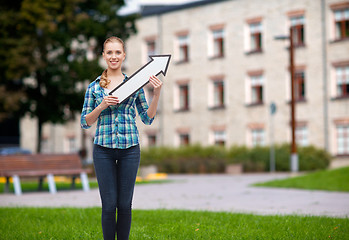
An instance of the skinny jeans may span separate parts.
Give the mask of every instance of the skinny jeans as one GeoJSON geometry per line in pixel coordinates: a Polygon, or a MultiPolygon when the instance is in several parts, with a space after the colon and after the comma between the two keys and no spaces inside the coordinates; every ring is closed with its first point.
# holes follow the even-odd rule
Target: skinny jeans
{"type": "Polygon", "coordinates": [[[140,149],[139,145],[134,146],[126,149],[116,149],[104,147],[94,144],[93,155],[94,165],[98,183],[102,206],[102,227],[104,240],[115,240],[115,234],[118,240],[128,240],[130,232],[131,224],[132,198],[133,198],[134,188],[140,160],[140,149]]]}

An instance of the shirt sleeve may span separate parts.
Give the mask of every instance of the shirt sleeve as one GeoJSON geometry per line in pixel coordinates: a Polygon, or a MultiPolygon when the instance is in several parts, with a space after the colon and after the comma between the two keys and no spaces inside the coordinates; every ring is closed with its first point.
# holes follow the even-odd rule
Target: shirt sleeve
{"type": "Polygon", "coordinates": [[[80,119],[81,128],[86,129],[90,128],[91,126],[88,125],[86,121],[86,115],[93,111],[95,103],[95,101],[94,97],[92,93],[92,89],[91,84],[90,84],[85,94],[84,102],[83,107],[81,114],[81,121],[80,119]]]}
{"type": "Polygon", "coordinates": [[[147,111],[149,107],[147,102],[145,96],[143,88],[139,90],[139,93],[136,99],[136,105],[138,113],[139,114],[141,119],[143,123],[147,125],[151,125],[154,120],[155,117],[151,118],[148,116],[147,111]]]}

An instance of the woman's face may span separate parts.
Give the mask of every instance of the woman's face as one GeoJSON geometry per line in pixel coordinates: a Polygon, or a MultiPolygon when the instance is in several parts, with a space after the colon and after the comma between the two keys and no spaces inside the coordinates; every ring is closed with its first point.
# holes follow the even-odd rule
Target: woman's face
{"type": "Polygon", "coordinates": [[[123,44],[119,42],[109,42],[107,43],[106,44],[103,53],[103,57],[107,64],[109,69],[115,70],[119,68],[121,68],[122,63],[124,60],[126,55],[123,49],[123,44]]]}

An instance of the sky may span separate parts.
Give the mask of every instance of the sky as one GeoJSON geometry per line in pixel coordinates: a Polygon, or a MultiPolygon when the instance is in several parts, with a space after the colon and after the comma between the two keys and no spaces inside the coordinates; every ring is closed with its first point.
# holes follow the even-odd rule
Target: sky
{"type": "Polygon", "coordinates": [[[123,15],[139,11],[139,8],[140,4],[179,4],[191,2],[202,1],[200,0],[125,0],[126,6],[120,9],[119,14],[123,15]]]}

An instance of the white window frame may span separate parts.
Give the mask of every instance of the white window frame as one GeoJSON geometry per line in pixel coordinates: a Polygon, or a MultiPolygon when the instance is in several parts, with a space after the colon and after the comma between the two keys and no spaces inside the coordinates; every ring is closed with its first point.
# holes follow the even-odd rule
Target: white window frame
{"type": "Polygon", "coordinates": [[[248,103],[251,104],[260,104],[264,102],[265,101],[264,96],[265,98],[264,90],[265,92],[264,82],[265,82],[263,73],[259,75],[251,75],[250,74],[248,83],[249,89],[249,98],[248,103]],[[262,90],[262,97],[261,101],[258,101],[255,99],[257,96],[254,97],[254,87],[256,86],[261,86],[262,90]]]}
{"type": "Polygon", "coordinates": [[[209,58],[215,58],[224,57],[225,53],[224,48],[225,37],[225,33],[224,28],[218,28],[216,29],[212,29],[209,31],[208,44],[208,54],[209,58]],[[223,46],[222,47],[223,51],[224,52],[220,53],[220,49],[217,49],[216,43],[216,39],[218,38],[222,38],[222,42],[223,46]]]}
{"type": "Polygon", "coordinates": [[[339,124],[337,125],[336,126],[336,148],[336,154],[339,155],[349,155],[349,124],[339,124]]]}
{"type": "Polygon", "coordinates": [[[338,20],[345,20],[345,21],[349,20],[349,8],[344,8],[342,9],[338,9],[333,11],[334,21],[334,36],[335,40],[339,40],[349,37],[347,36],[345,37],[341,36],[341,30],[338,30],[337,25],[338,24],[336,24],[338,20]]]}
{"type": "Polygon", "coordinates": [[[190,47],[189,43],[190,43],[189,35],[187,34],[183,35],[179,35],[176,37],[175,46],[175,51],[176,61],[180,63],[183,62],[188,62],[190,58],[189,51],[189,47],[190,47]],[[187,47],[187,58],[186,60],[184,54],[182,54],[182,47],[185,46],[187,47]]]}
{"type": "Polygon", "coordinates": [[[261,21],[257,22],[253,22],[248,24],[248,35],[249,33],[248,40],[248,48],[250,52],[258,52],[263,50],[263,26],[261,21]],[[260,48],[257,48],[257,46],[254,46],[255,42],[252,38],[252,34],[257,33],[257,32],[260,33],[260,41],[261,43],[260,48]]]}
{"type": "Polygon", "coordinates": [[[266,142],[265,135],[265,129],[263,128],[252,128],[251,130],[250,128],[251,134],[251,144],[253,147],[258,146],[265,146],[265,140],[266,142]]]}
{"type": "Polygon", "coordinates": [[[217,130],[213,131],[213,142],[216,146],[217,144],[217,142],[220,141],[224,143],[225,146],[226,144],[227,137],[226,135],[226,131],[224,130],[217,130]]]}
{"type": "Polygon", "coordinates": [[[218,108],[226,106],[226,91],[227,87],[226,86],[226,82],[224,79],[224,77],[217,79],[211,79],[209,80],[208,89],[208,107],[211,108],[218,108]],[[220,103],[218,99],[216,99],[220,96],[217,96],[216,91],[216,84],[218,83],[222,83],[223,85],[223,102],[221,105],[220,103]]]}
{"type": "Polygon", "coordinates": [[[345,84],[349,84],[349,65],[345,65],[347,66],[339,66],[335,67],[334,72],[335,70],[335,96],[338,97],[343,97],[348,96],[349,92],[345,95],[343,95],[342,88],[343,88],[342,85],[345,84]]]}
{"type": "Polygon", "coordinates": [[[305,125],[301,125],[303,126],[296,126],[295,133],[296,137],[296,141],[297,145],[302,146],[308,146],[309,144],[308,127],[305,125]]]}
{"type": "Polygon", "coordinates": [[[174,110],[177,111],[185,111],[190,110],[190,103],[191,105],[190,98],[190,85],[189,81],[184,81],[186,82],[181,82],[177,83],[175,87],[174,88],[174,102],[173,100],[174,106],[174,110]],[[181,95],[181,90],[180,90],[182,86],[187,86],[188,88],[188,109],[183,108],[181,104],[181,98],[180,93],[181,95]]]}

